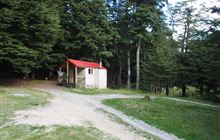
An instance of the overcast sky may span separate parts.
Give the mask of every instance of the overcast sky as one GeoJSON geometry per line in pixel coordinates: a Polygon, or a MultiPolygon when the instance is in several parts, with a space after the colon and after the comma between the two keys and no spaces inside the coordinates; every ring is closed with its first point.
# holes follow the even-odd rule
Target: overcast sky
{"type": "MultiPolygon", "coordinates": [[[[215,6],[220,7],[220,0],[197,0],[191,4],[194,6],[199,10],[201,8],[201,4],[205,5],[208,8],[215,6]]],[[[204,17],[208,19],[209,17],[209,19],[212,18],[216,18],[220,19],[220,16],[217,14],[212,14],[209,12],[210,13],[206,13],[202,15],[204,17]]],[[[178,39],[176,38],[178,38],[178,34],[180,34],[184,31],[183,30],[180,26],[179,29],[177,26],[177,32],[178,33],[174,34],[174,38],[178,39]]],[[[184,0],[168,0],[169,4],[172,4],[170,5],[174,6],[176,2],[180,2],[184,0]]],[[[169,17],[169,13],[166,14],[168,14],[167,16],[169,17]]],[[[166,7],[165,9],[167,9],[166,7]]]]}
{"type": "MultiPolygon", "coordinates": [[[[200,4],[205,3],[207,7],[208,6],[209,7],[213,6],[217,5],[215,6],[220,6],[220,0],[198,0],[195,2],[195,6],[199,6],[200,4]]],[[[184,0],[168,0],[169,3],[173,5],[177,2],[182,1],[184,0]]]]}
{"type": "MultiPolygon", "coordinates": [[[[206,6],[207,8],[215,6],[220,7],[220,0],[194,0],[196,1],[191,4],[196,7],[198,9],[200,9],[202,4],[206,6]]],[[[168,0],[169,3],[173,6],[174,6],[176,2],[180,2],[184,0],[168,0]]],[[[212,14],[211,16],[218,18],[219,18],[219,15],[217,14],[212,14]]]]}
{"type": "MultiPolygon", "coordinates": [[[[202,4],[206,6],[207,8],[215,6],[220,7],[220,0],[194,0],[196,1],[191,4],[196,7],[198,9],[200,9],[202,4]]],[[[174,6],[176,2],[180,2],[184,0],[168,0],[169,3],[173,6],[174,6]]],[[[210,15],[207,16],[211,16],[215,18],[219,18],[219,15],[218,14],[214,14],[206,13],[210,15]]]]}

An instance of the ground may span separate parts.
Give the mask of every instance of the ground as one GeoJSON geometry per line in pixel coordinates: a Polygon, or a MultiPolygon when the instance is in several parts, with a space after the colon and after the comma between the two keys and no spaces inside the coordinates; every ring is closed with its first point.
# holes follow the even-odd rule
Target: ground
{"type": "MultiPolygon", "coordinates": [[[[125,93],[123,94],[113,94],[115,90],[100,90],[103,92],[111,92],[111,94],[101,94],[99,90],[98,95],[85,95],[84,93],[89,90],[82,89],[82,94],[77,94],[75,90],[69,89],[61,88],[50,82],[42,83],[37,81],[30,83],[20,83],[18,85],[26,88],[21,88],[1,87],[1,118],[3,118],[1,122],[0,133],[1,139],[49,139],[58,139],[62,138],[69,139],[85,140],[90,139],[112,139],[131,140],[154,139],[166,139],[170,140],[179,139],[174,131],[175,135],[166,132],[156,128],[157,124],[151,123],[151,117],[148,122],[145,118],[140,118],[131,113],[137,110],[136,114],[141,113],[146,113],[146,108],[142,108],[141,107],[142,103],[144,107],[146,106],[142,101],[144,96],[145,96],[141,91],[134,95],[130,94],[134,91],[117,91],[117,93],[125,93]],[[116,107],[117,109],[112,108],[101,103],[104,99],[106,104],[116,107]],[[124,113],[117,110],[118,109],[124,112],[124,113]],[[109,103],[106,103],[106,98],[109,103]],[[131,98],[137,98],[135,99],[129,99],[131,98]],[[129,104],[135,102],[135,104],[129,104]]],[[[149,113],[156,112],[150,105],[149,113]]],[[[174,102],[173,100],[162,98],[168,102],[166,103],[174,102]]],[[[167,114],[160,113],[160,117],[165,118],[167,114]]],[[[168,130],[161,127],[164,131],[173,132],[168,130]]],[[[215,108],[211,106],[200,105],[202,106],[215,108]]],[[[89,91],[95,94],[95,90],[89,91]]],[[[151,114],[153,118],[155,114],[151,114]]],[[[177,102],[181,102],[183,104],[181,100],[177,102]]],[[[168,103],[167,107],[170,107],[168,103]]]]}
{"type": "MultiPolygon", "coordinates": [[[[135,120],[124,114],[114,109],[104,105],[100,101],[104,99],[121,98],[139,98],[144,96],[142,95],[128,95],[114,94],[87,95],[78,94],[66,91],[56,86],[51,86],[47,83],[42,84],[24,84],[25,87],[31,87],[31,93],[34,88],[34,92],[39,92],[49,96],[51,96],[49,101],[46,105],[46,100],[42,103],[34,103],[34,108],[27,108],[27,107],[16,109],[17,111],[13,112],[10,116],[10,120],[1,127],[0,133],[4,136],[3,139],[16,139],[16,136],[21,135],[30,139],[38,138],[42,137],[45,138],[50,135],[51,137],[55,136],[55,135],[58,130],[62,130],[61,132],[66,132],[57,136],[64,135],[67,137],[65,133],[72,132],[78,136],[83,136],[87,137],[89,136],[92,138],[80,138],[83,139],[119,139],[124,140],[159,139],[179,139],[173,135],[172,135],[143,123],[142,121],[135,120]],[[17,133],[14,137],[9,133],[14,131],[17,133]],[[82,135],[86,132],[92,133],[90,134],[82,135]],[[80,129],[85,130],[78,134],[80,129]],[[98,136],[94,136],[95,133],[98,136]],[[29,135],[33,135],[32,137],[29,135]],[[66,131],[63,130],[67,129],[66,131]]],[[[13,92],[6,94],[13,97],[18,98],[26,98],[22,100],[25,102],[29,99],[34,99],[38,97],[33,94],[29,94],[29,92],[25,92],[17,90],[17,87],[13,92]]],[[[6,90],[3,88],[4,92],[6,90]]],[[[16,104],[12,106],[16,106],[16,104]]],[[[13,110],[12,108],[9,109],[13,110]]]]}

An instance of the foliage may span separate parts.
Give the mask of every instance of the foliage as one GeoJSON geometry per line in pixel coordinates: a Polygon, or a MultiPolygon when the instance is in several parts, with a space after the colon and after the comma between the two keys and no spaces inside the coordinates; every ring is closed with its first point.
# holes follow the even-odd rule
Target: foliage
{"type": "Polygon", "coordinates": [[[151,85],[153,85],[156,87],[166,87],[166,85],[169,87],[173,85],[176,73],[176,57],[175,57],[177,52],[176,48],[172,44],[170,40],[171,39],[166,39],[166,37],[163,32],[156,36],[158,36],[158,41],[156,44],[157,48],[145,49],[143,50],[142,55],[142,72],[141,70],[142,78],[142,88],[150,90],[151,85]]]}
{"type": "Polygon", "coordinates": [[[167,96],[169,93],[169,89],[175,86],[182,88],[182,97],[188,94],[187,87],[192,86],[198,89],[199,95],[209,99],[217,98],[220,93],[220,69],[219,28],[220,22],[217,16],[219,16],[219,7],[208,7],[204,4],[202,10],[197,9],[192,4],[197,0],[186,0],[179,2],[170,9],[171,13],[171,24],[170,26],[162,8],[167,4],[167,0],[108,0],[104,1],[100,0],[93,1],[85,0],[81,1],[77,0],[47,0],[43,1],[35,0],[9,0],[11,1],[0,0],[0,76],[13,78],[31,75],[34,80],[36,73],[36,79],[48,77],[51,79],[52,75],[56,75],[56,71],[60,64],[67,58],[79,59],[98,62],[102,60],[104,66],[108,67],[108,87],[120,88],[125,86],[138,89],[140,83],[140,89],[149,90],[156,92],[161,92],[165,89],[167,96]],[[203,16],[211,13],[216,15],[217,18],[205,17],[203,16]]]}
{"type": "MultiPolygon", "coordinates": [[[[187,90],[187,96],[193,98],[197,98],[198,96],[197,89],[196,88],[191,86],[187,86],[186,92],[187,90]]],[[[171,87],[170,92],[171,96],[181,96],[181,89],[176,87],[172,88],[171,87]]]]}
{"type": "Polygon", "coordinates": [[[51,55],[52,49],[53,46],[59,36],[59,20],[58,11],[56,11],[56,5],[50,5],[45,2],[31,1],[25,1],[23,0],[15,1],[0,1],[1,5],[0,28],[1,31],[0,36],[1,43],[0,58],[0,62],[4,62],[8,63],[18,72],[27,74],[31,72],[40,68],[44,68],[48,69],[54,66],[54,60],[51,55]]]}

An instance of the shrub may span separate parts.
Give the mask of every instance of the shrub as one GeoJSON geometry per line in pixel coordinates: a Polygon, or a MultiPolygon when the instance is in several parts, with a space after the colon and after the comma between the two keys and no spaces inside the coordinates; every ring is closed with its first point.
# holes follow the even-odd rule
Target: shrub
{"type": "MultiPolygon", "coordinates": [[[[191,86],[187,86],[187,91],[186,89],[187,96],[191,97],[196,98],[198,94],[197,93],[197,89],[196,88],[191,86]]],[[[182,93],[181,88],[173,87],[175,88],[171,88],[170,90],[171,96],[181,96],[181,91],[182,93]]]]}
{"type": "Polygon", "coordinates": [[[146,95],[145,94],[144,100],[146,101],[150,101],[151,100],[150,96],[146,95]]]}
{"type": "Polygon", "coordinates": [[[176,87],[174,87],[170,89],[170,95],[173,96],[180,96],[181,94],[181,89],[176,87]]]}

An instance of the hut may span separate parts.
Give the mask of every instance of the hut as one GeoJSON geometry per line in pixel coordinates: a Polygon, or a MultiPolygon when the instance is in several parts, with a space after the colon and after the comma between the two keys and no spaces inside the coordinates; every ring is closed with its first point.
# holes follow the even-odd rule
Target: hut
{"type": "Polygon", "coordinates": [[[59,80],[58,80],[60,83],[63,82],[67,83],[68,85],[72,85],[76,87],[77,88],[96,88],[103,89],[107,88],[107,70],[104,66],[103,68],[101,61],[100,64],[98,63],[86,61],[77,60],[73,59],[67,59],[60,67],[58,72],[59,78],[59,80]]]}

